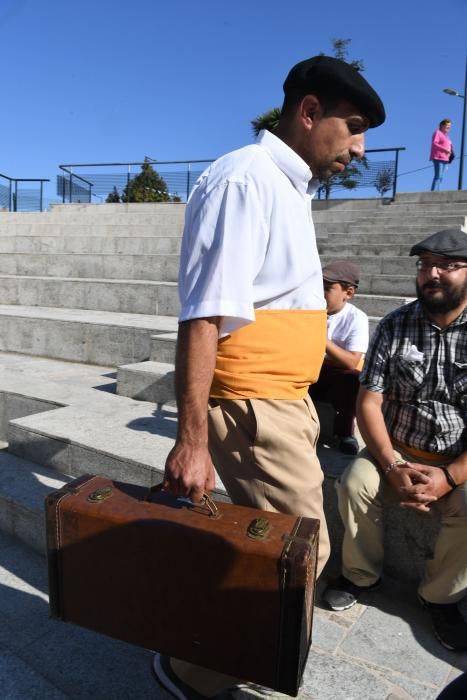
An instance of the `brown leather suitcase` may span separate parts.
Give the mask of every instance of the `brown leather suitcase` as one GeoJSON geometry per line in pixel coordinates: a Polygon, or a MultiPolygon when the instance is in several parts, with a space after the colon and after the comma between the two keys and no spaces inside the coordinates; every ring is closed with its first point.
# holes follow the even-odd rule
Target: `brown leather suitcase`
{"type": "Polygon", "coordinates": [[[146,489],[94,476],[84,476],[46,498],[50,607],[51,616],[113,637],[292,695],[297,695],[311,639],[319,521],[274,513],[218,502],[212,507],[193,505],[161,491],[145,501],[146,489]]]}

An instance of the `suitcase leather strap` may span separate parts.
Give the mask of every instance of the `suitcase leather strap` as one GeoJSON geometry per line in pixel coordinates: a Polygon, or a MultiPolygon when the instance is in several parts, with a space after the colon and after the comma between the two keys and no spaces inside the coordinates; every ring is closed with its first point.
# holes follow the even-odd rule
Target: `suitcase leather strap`
{"type": "MultiPolygon", "coordinates": [[[[218,519],[220,515],[219,509],[207,492],[205,492],[201,501],[199,504],[192,504],[196,506],[206,507],[208,516],[214,519],[218,519]]],[[[151,494],[164,491],[163,482],[149,487],[144,500],[150,501],[151,494]]],[[[193,503],[189,499],[185,499],[190,503],[193,503]]]]}

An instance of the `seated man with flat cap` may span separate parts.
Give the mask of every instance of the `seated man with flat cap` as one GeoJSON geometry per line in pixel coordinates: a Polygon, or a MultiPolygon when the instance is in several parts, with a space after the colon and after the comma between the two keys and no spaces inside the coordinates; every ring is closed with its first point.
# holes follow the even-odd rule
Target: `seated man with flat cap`
{"type": "Polygon", "coordinates": [[[355,424],[356,403],[359,387],[359,377],[369,338],[369,323],[367,315],[350,302],[354,296],[359,284],[359,271],[356,265],[347,261],[335,260],[323,267],[323,283],[327,309],[327,330],[326,353],[318,381],[310,386],[309,394],[314,401],[329,402],[335,410],[333,425],[333,434],[337,437],[339,450],[345,454],[356,455],[360,447],[354,435],[355,424]]]}
{"type": "Polygon", "coordinates": [[[357,405],[357,417],[360,430],[367,446],[343,474],[338,489],[339,509],[345,528],[342,550],[342,576],[325,591],[324,598],[332,610],[344,610],[354,605],[362,592],[374,589],[380,584],[383,564],[383,505],[386,499],[397,500],[401,506],[426,514],[436,507],[441,513],[441,528],[436,541],[433,558],[426,562],[425,573],[418,590],[420,601],[429,611],[435,636],[447,649],[459,651],[467,649],[467,624],[456,605],[467,593],[467,234],[459,230],[450,229],[437,232],[411,248],[410,254],[419,256],[416,262],[417,300],[396,309],[381,321],[371,341],[360,380],[361,385],[357,405]]]}

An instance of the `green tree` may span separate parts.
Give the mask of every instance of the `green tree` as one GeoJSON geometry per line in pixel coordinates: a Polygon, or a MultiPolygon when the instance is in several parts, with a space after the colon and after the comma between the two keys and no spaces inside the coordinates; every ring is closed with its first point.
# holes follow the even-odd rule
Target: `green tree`
{"type": "Polygon", "coordinates": [[[116,186],[114,186],[113,189],[108,195],[106,199],[106,203],[119,203],[120,201],[120,196],[118,190],[116,186]]]}
{"type": "Polygon", "coordinates": [[[363,168],[368,169],[369,166],[367,158],[365,156],[357,162],[354,161],[347,166],[345,170],[331,177],[325,182],[322,183],[320,189],[324,194],[326,199],[329,199],[332,189],[340,187],[348,190],[352,190],[357,188],[359,184],[359,180],[362,175],[363,168]]]}
{"type": "MultiPolygon", "coordinates": [[[[364,65],[362,60],[358,59],[348,61],[348,47],[351,41],[350,37],[346,39],[339,38],[335,38],[331,40],[333,47],[333,56],[338,59],[344,61],[348,63],[357,70],[363,72],[364,70],[364,65]]],[[[319,54],[324,56],[324,53],[319,54]]]]}
{"type": "Polygon", "coordinates": [[[265,112],[256,118],[251,121],[255,138],[261,130],[265,129],[272,132],[277,128],[280,118],[281,110],[278,106],[272,109],[265,112]]]}
{"type": "Polygon", "coordinates": [[[166,184],[163,178],[156,172],[147,158],[145,160],[141,167],[141,172],[127,184],[122,193],[121,202],[163,202],[171,200],[166,184]]]}
{"type": "Polygon", "coordinates": [[[374,185],[378,192],[380,193],[381,197],[384,197],[385,193],[391,190],[393,186],[393,172],[391,168],[387,168],[379,171],[375,178],[374,185]]]}

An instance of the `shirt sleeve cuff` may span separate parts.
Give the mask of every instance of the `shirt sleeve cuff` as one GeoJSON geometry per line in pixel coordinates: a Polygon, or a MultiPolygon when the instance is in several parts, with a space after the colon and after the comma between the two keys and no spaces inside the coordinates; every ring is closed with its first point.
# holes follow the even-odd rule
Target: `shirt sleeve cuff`
{"type": "Polygon", "coordinates": [[[229,328],[228,333],[235,329],[234,326],[239,327],[255,320],[255,313],[253,305],[246,303],[243,304],[226,300],[207,300],[197,304],[187,305],[182,308],[179,317],[179,322],[199,318],[224,317],[224,326],[229,328]],[[227,324],[227,318],[231,321],[227,324]]]}

